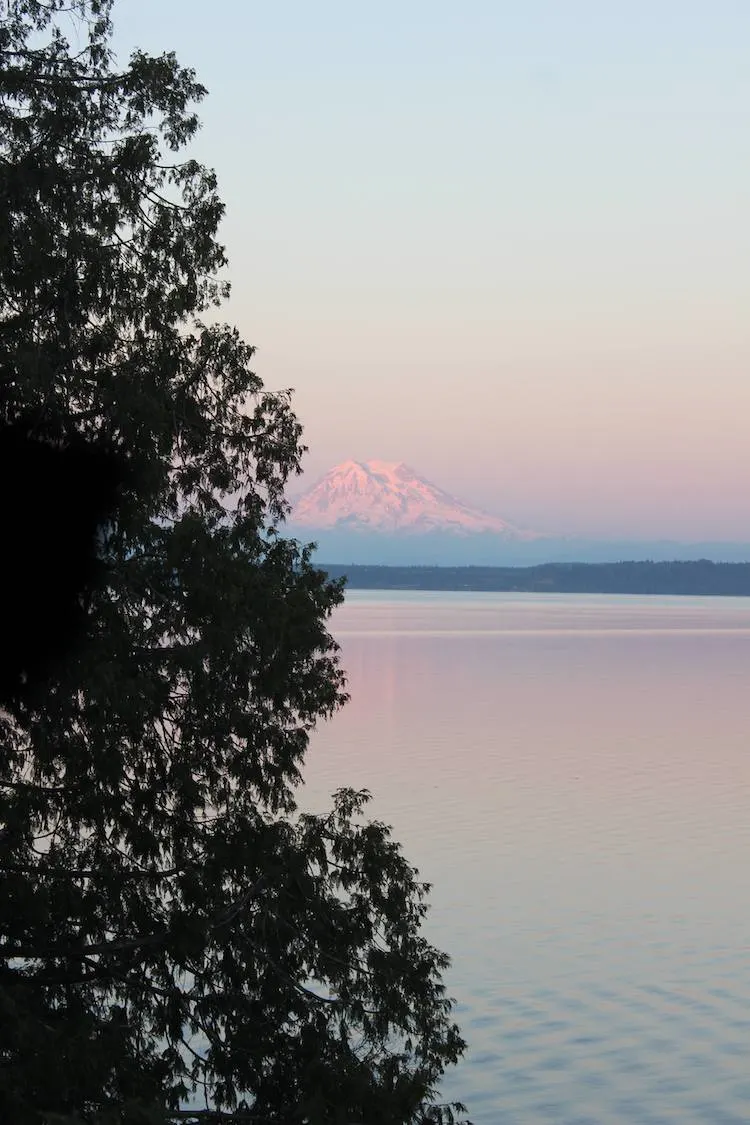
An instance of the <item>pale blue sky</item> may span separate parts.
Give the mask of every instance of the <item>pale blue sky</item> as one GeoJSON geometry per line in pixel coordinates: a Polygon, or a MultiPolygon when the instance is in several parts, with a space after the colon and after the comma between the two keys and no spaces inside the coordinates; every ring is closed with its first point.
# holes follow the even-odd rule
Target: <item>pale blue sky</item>
{"type": "Polygon", "coordinates": [[[526,525],[576,533],[750,539],[750,308],[750,0],[519,0],[258,2],[254,0],[116,0],[117,47],[175,51],[209,88],[196,154],[217,169],[228,212],[222,234],[228,248],[234,296],[226,314],[258,348],[257,371],[270,386],[294,386],[308,444],[311,477],[348,457],[404,459],[441,485],[526,525]]]}

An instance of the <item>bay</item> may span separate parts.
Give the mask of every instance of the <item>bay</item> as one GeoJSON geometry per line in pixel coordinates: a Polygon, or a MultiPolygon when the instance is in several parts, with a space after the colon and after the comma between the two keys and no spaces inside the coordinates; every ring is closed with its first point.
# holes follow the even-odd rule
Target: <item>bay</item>
{"type": "Polygon", "coordinates": [[[351,591],[332,623],[349,676],[350,704],[313,735],[300,804],[312,809],[326,808],[331,791],[344,784],[373,791],[372,814],[391,824],[407,855],[433,887],[427,935],[454,958],[447,981],[470,1052],[445,1081],[444,1095],[464,1099],[475,1125],[620,1125],[624,1122],[739,1125],[750,1120],[750,908],[747,895],[750,852],[750,599],[514,594],[449,594],[351,591]]]}

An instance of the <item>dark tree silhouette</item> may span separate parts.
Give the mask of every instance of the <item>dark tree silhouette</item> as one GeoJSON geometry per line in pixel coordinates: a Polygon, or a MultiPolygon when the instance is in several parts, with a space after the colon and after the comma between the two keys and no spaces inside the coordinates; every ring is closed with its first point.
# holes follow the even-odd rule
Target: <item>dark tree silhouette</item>
{"type": "MultiPolygon", "coordinates": [[[[327,815],[304,815],[295,802],[310,732],[345,701],[345,680],[327,622],[344,589],[311,564],[311,550],[283,536],[286,482],[300,469],[301,431],[287,392],[268,392],[251,369],[253,349],[212,314],[227,291],[217,276],[226,259],[215,234],[223,211],[212,173],[180,152],[198,128],[193,106],[205,91],[174,57],[137,54],[120,70],[111,56],[109,0],[13,0],[0,4],[0,327],[1,417],[10,423],[42,411],[66,428],[65,454],[36,448],[39,506],[27,546],[50,571],[50,592],[64,604],[62,637],[75,617],[77,579],[55,576],[76,525],[85,598],[85,639],[47,671],[43,696],[20,698],[12,718],[0,718],[0,1121],[20,1125],[150,1125],[193,1120],[340,1125],[393,1125],[451,1119],[452,1109],[434,1104],[441,1074],[464,1050],[441,977],[448,960],[422,936],[427,889],[382,824],[364,819],[367,794],[341,790],[327,815]],[[105,580],[90,582],[90,533],[112,496],[105,467],[88,511],[67,501],[93,462],[78,441],[126,452],[132,474],[98,540],[105,580]]],[[[14,659],[35,676],[33,640],[14,659]]],[[[32,513],[15,511],[27,528],[32,513]]]]}
{"type": "Polygon", "coordinates": [[[41,701],[46,683],[67,659],[73,656],[85,633],[87,602],[107,575],[97,547],[108,523],[114,521],[119,494],[126,477],[125,457],[74,435],[66,436],[64,426],[45,417],[28,415],[13,422],[0,423],[0,479],[2,486],[3,553],[0,592],[0,619],[4,623],[0,652],[0,705],[14,713],[22,702],[41,701]]]}

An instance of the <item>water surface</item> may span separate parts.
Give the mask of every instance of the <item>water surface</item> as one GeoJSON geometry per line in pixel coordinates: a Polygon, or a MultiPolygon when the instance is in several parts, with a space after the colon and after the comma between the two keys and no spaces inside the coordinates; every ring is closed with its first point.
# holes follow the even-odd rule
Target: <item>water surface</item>
{"type": "Polygon", "coordinates": [[[750,1118],[750,756],[750,600],[613,596],[351,592],[333,622],[349,675],[350,705],[317,733],[310,749],[303,803],[317,809],[339,785],[370,788],[373,814],[391,823],[409,858],[434,886],[428,936],[454,956],[448,983],[471,1051],[446,1084],[445,1093],[465,1100],[476,1125],[653,1125],[664,1122],[746,1125],[750,1118]]]}

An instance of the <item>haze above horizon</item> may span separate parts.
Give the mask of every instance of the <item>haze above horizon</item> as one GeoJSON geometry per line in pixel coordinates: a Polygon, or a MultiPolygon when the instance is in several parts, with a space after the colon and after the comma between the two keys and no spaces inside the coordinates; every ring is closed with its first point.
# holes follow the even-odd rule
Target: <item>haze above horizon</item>
{"type": "Polygon", "coordinates": [[[193,0],[118,0],[114,11],[118,50],[175,51],[209,89],[194,155],[216,168],[227,214],[223,229],[234,296],[224,313],[258,349],[256,369],[270,387],[293,386],[308,446],[306,484],[347,458],[408,462],[443,487],[520,525],[577,535],[743,541],[750,538],[746,421],[750,414],[750,223],[747,215],[750,6],[742,0],[636,2],[621,6],[556,0],[381,3],[376,6],[225,1],[208,7],[193,0]]]}

